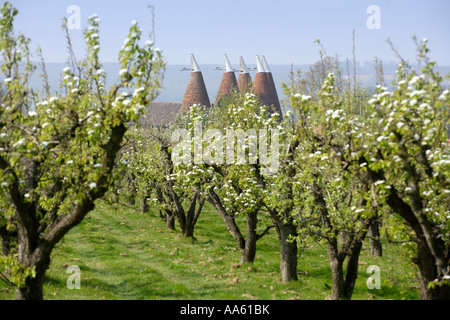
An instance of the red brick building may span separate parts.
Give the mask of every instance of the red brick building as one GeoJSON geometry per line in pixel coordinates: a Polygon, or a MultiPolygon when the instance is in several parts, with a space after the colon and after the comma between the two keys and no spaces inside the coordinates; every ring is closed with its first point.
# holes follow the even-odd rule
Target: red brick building
{"type": "Polygon", "coordinates": [[[269,106],[269,110],[273,112],[278,112],[281,116],[281,110],[279,101],[277,96],[275,96],[276,90],[274,85],[273,85],[269,74],[264,67],[259,56],[256,56],[257,67],[257,71],[255,75],[252,87],[253,93],[258,96],[260,100],[263,105],[269,106]]]}
{"type": "Polygon", "coordinates": [[[239,92],[243,95],[246,93],[251,92],[252,88],[252,80],[247,67],[244,61],[242,55],[240,58],[240,73],[237,81],[239,90],[239,92]]]}
{"type": "Polygon", "coordinates": [[[269,98],[268,105],[272,105],[275,111],[279,113],[280,115],[282,114],[281,107],[277,92],[272,73],[266,60],[264,56],[265,55],[261,55],[261,59],[262,65],[266,74],[270,89],[270,93],[268,94],[269,98]]]}
{"type": "Polygon", "coordinates": [[[224,56],[225,67],[225,71],[223,74],[222,78],[217,95],[215,103],[216,105],[220,105],[220,101],[225,97],[230,95],[231,94],[233,90],[238,89],[238,86],[234,70],[231,65],[226,54],[224,56]]]}
{"type": "Polygon", "coordinates": [[[193,55],[191,55],[191,65],[192,69],[186,90],[182,102],[180,111],[185,111],[189,109],[193,104],[197,104],[209,107],[211,104],[207,92],[204,80],[200,69],[193,55]]]}
{"type": "MultiPolygon", "coordinates": [[[[257,71],[254,77],[253,82],[248,69],[242,57],[240,57],[240,71],[238,80],[236,80],[235,72],[230,63],[226,55],[224,55],[225,67],[221,82],[219,87],[215,104],[219,106],[222,98],[230,94],[233,89],[238,89],[241,94],[252,92],[258,97],[261,103],[268,106],[271,112],[277,112],[282,115],[280,104],[272,74],[264,56],[256,56],[257,67],[257,71]]],[[[191,55],[191,72],[182,102],[154,102],[150,104],[148,113],[139,121],[146,125],[165,125],[174,120],[179,112],[187,111],[193,104],[209,107],[211,106],[202,73],[193,55],[191,55]]]]}

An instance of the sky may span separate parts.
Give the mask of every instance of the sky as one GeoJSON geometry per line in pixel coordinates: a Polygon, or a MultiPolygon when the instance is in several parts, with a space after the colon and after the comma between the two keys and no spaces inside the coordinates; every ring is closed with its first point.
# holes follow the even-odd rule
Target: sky
{"type": "Polygon", "coordinates": [[[100,27],[101,57],[104,62],[115,62],[132,21],[136,19],[147,36],[153,29],[155,45],[161,49],[167,64],[190,65],[190,54],[194,54],[199,64],[223,64],[223,53],[236,65],[241,55],[249,65],[255,63],[255,55],[263,53],[270,64],[309,64],[319,60],[319,48],[315,40],[319,39],[329,55],[337,55],[344,60],[352,57],[352,32],[355,31],[355,52],[357,61],[372,61],[376,57],[386,61],[398,60],[387,42],[389,38],[404,58],[414,60],[416,49],[411,36],[416,35],[419,40],[425,38],[429,39],[430,57],[441,65],[450,65],[450,0],[322,0],[309,1],[297,0],[151,0],[129,0],[125,1],[111,0],[11,0],[12,4],[19,10],[15,26],[16,30],[32,39],[32,49],[41,46],[46,62],[65,62],[67,58],[65,34],[61,27],[63,18],[67,17],[73,22],[80,21],[80,27],[73,23],[70,33],[77,57],[83,57],[85,49],[81,30],[87,26],[87,18],[96,13],[102,20],[100,27]],[[79,15],[69,9],[72,5],[79,7],[79,15]],[[152,20],[152,11],[147,5],[153,6],[154,20],[152,20]],[[378,11],[367,10],[376,6],[378,11]]]}

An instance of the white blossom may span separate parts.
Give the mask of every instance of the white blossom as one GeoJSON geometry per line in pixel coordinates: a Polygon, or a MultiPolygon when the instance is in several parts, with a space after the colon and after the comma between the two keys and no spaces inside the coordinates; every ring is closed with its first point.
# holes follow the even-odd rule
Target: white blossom
{"type": "Polygon", "coordinates": [[[122,76],[126,74],[127,72],[128,74],[128,70],[125,68],[124,68],[119,71],[119,75],[122,76]]]}
{"type": "Polygon", "coordinates": [[[133,96],[137,95],[138,93],[143,91],[146,89],[144,87],[140,87],[140,88],[135,89],[133,93],[133,96]]]}
{"type": "Polygon", "coordinates": [[[22,139],[19,140],[12,146],[17,147],[22,145],[26,142],[22,139]]]}

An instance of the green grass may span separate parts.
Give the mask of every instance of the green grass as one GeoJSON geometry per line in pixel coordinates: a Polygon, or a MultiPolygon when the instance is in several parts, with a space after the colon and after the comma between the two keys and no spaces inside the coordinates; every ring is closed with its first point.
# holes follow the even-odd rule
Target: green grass
{"type": "MultiPolygon", "coordinates": [[[[235,299],[300,299],[319,300],[328,299],[331,294],[331,277],[325,246],[315,243],[310,245],[302,254],[298,261],[299,280],[291,283],[281,283],[279,269],[279,248],[275,229],[257,243],[257,257],[253,265],[238,266],[240,253],[221,219],[210,206],[206,206],[197,224],[195,232],[196,241],[184,238],[179,232],[166,229],[165,224],[158,216],[151,214],[140,214],[135,210],[118,206],[111,206],[100,200],[97,206],[80,225],[70,231],[54,251],[50,268],[47,273],[44,289],[44,298],[49,300],[64,299],[76,300],[87,299],[119,299],[123,300],[156,299],[216,300],[235,299]],[[66,283],[70,274],[66,273],[68,265],[78,265],[81,270],[81,289],[68,289],[66,283]]],[[[360,268],[353,299],[418,299],[417,284],[417,270],[405,261],[398,245],[385,244],[383,258],[369,256],[365,247],[360,258],[360,268]],[[368,266],[374,264],[381,267],[381,289],[369,290],[366,285],[368,266]]],[[[15,290],[0,282],[0,300],[13,299],[15,290]]]]}

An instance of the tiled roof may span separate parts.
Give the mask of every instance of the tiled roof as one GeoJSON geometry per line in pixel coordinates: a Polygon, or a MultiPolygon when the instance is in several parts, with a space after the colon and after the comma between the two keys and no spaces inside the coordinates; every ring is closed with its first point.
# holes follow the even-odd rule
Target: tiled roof
{"type": "Polygon", "coordinates": [[[218,105],[223,97],[231,94],[233,88],[237,88],[238,87],[236,77],[234,71],[229,71],[223,73],[221,84],[220,84],[215,104],[218,105]]]}
{"type": "Polygon", "coordinates": [[[241,72],[238,77],[237,84],[238,82],[238,87],[241,94],[244,94],[251,91],[252,83],[251,77],[249,73],[247,72],[248,73],[241,72]]]}
{"type": "Polygon", "coordinates": [[[183,100],[181,107],[181,111],[185,111],[189,109],[193,104],[198,104],[204,106],[210,106],[210,102],[202,74],[199,70],[194,72],[191,72],[187,87],[184,95],[183,100]]]}
{"type": "Polygon", "coordinates": [[[166,125],[170,122],[176,119],[176,117],[180,111],[181,106],[181,102],[152,102],[148,107],[148,112],[140,117],[139,123],[143,125],[166,125]]]}

